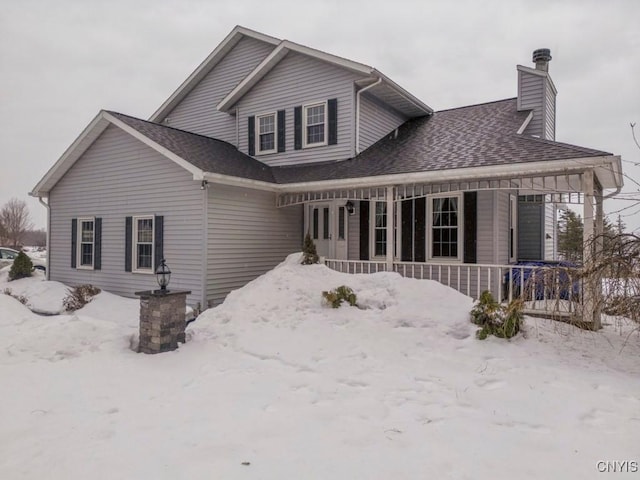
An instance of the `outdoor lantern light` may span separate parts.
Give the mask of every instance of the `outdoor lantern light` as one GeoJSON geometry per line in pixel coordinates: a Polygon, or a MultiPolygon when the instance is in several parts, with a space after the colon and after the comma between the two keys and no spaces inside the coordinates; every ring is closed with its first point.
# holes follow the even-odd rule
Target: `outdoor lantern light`
{"type": "Polygon", "coordinates": [[[165,259],[162,259],[160,264],[155,273],[156,273],[157,281],[162,291],[166,291],[168,285],[171,277],[171,272],[169,268],[166,264],[165,259]]]}
{"type": "Polygon", "coordinates": [[[348,215],[354,215],[355,213],[355,207],[352,201],[347,201],[345,205],[348,215]]]}

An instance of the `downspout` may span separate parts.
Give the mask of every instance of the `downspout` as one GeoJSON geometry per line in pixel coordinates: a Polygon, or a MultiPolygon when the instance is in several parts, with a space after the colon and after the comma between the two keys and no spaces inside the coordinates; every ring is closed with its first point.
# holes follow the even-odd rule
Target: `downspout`
{"type": "Polygon", "coordinates": [[[355,134],[356,138],[356,149],[355,153],[356,155],[360,153],[360,109],[361,102],[360,97],[362,93],[382,83],[382,78],[378,77],[377,81],[359,90],[356,94],[356,130],[355,134]]]}
{"type": "Polygon", "coordinates": [[[50,207],[48,203],[44,202],[41,196],[38,197],[39,202],[46,208],[47,212],[47,218],[46,241],[47,254],[46,263],[46,272],[45,274],[46,280],[50,280],[50,258],[51,254],[50,245],[50,207]]]}
{"type": "Polygon", "coordinates": [[[603,197],[603,199],[608,199],[617,195],[621,192],[622,188],[622,185],[619,185],[614,192],[610,193],[603,197]]]}

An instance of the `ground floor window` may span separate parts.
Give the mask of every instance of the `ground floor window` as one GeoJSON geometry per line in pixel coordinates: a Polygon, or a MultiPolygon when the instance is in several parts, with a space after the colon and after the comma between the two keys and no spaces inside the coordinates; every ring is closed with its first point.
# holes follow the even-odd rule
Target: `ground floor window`
{"type": "Polygon", "coordinates": [[[153,224],[154,216],[148,217],[134,217],[133,225],[134,229],[133,236],[133,250],[134,270],[144,272],[153,271],[154,228],[153,224]]]}
{"type": "Polygon", "coordinates": [[[461,195],[455,195],[453,196],[446,196],[432,197],[429,202],[430,212],[430,231],[431,235],[430,248],[430,257],[436,259],[442,258],[447,259],[456,259],[460,258],[462,236],[460,231],[461,209],[461,195]]]}
{"type": "Polygon", "coordinates": [[[79,268],[85,268],[92,269],[94,265],[95,235],[95,220],[92,218],[81,218],[77,220],[79,225],[78,234],[78,243],[79,247],[78,252],[78,264],[79,268]]]}
{"type": "Polygon", "coordinates": [[[387,235],[386,231],[387,223],[387,207],[386,202],[382,201],[374,201],[375,207],[373,210],[374,218],[374,233],[373,237],[374,241],[374,256],[386,256],[387,252],[387,235]]]}

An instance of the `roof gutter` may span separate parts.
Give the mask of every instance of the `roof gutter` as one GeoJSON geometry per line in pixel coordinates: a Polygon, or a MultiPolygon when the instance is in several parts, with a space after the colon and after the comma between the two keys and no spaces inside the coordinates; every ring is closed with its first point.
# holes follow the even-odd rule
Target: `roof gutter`
{"type": "Polygon", "coordinates": [[[613,156],[600,156],[552,161],[532,162],[528,164],[514,164],[476,167],[409,173],[405,173],[334,180],[330,180],[281,184],[279,190],[283,192],[310,191],[317,191],[332,188],[351,188],[385,186],[391,184],[431,182],[483,180],[490,179],[528,177],[541,175],[579,173],[586,168],[604,167],[611,165],[613,156]]]}
{"type": "Polygon", "coordinates": [[[235,186],[275,192],[280,190],[280,185],[264,181],[249,179],[227,175],[208,172],[203,172],[202,179],[198,176],[194,175],[194,180],[205,180],[209,182],[235,186]]]}
{"type": "Polygon", "coordinates": [[[355,130],[356,143],[355,154],[357,155],[361,152],[360,147],[360,123],[361,101],[361,94],[370,89],[382,83],[382,78],[378,76],[378,79],[373,83],[359,90],[356,94],[356,132],[355,130]]]}

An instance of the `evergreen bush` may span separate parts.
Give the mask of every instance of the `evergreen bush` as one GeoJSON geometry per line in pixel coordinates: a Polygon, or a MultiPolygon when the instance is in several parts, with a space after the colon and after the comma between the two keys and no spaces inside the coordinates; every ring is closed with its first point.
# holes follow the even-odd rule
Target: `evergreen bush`
{"type": "Polygon", "coordinates": [[[304,239],[303,248],[303,259],[301,263],[304,265],[316,264],[319,260],[319,257],[317,253],[316,247],[309,233],[307,233],[304,239]]]}
{"type": "Polygon", "coordinates": [[[13,263],[9,272],[9,280],[14,280],[31,276],[33,268],[33,264],[31,260],[25,253],[21,251],[15,258],[13,263]]]}
{"type": "Polygon", "coordinates": [[[333,308],[339,308],[343,302],[347,302],[351,306],[356,306],[357,299],[356,295],[350,287],[342,285],[330,291],[323,291],[322,295],[326,302],[333,308]]]}
{"type": "Polygon", "coordinates": [[[476,333],[477,338],[481,340],[486,339],[488,335],[493,335],[500,338],[511,338],[517,334],[520,330],[523,319],[523,309],[524,305],[521,299],[516,299],[509,303],[506,307],[499,304],[493,297],[489,291],[483,291],[477,303],[471,311],[471,322],[481,327],[476,333]]]}

